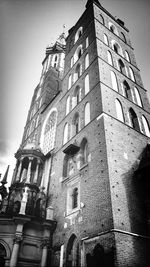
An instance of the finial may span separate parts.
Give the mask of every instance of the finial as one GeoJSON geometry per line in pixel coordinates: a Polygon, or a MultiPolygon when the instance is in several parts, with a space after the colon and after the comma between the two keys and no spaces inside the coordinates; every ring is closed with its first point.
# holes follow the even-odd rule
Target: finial
{"type": "Polygon", "coordinates": [[[9,165],[8,165],[5,173],[3,178],[1,182],[2,184],[6,184],[7,182],[8,173],[9,169],[9,165]]]}

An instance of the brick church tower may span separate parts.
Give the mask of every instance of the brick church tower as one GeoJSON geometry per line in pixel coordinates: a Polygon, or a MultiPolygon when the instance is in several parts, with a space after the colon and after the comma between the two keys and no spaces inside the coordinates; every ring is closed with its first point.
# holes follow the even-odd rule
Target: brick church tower
{"type": "Polygon", "coordinates": [[[16,165],[8,195],[5,189],[6,177],[2,178],[0,192],[2,197],[0,211],[0,260],[5,262],[5,266],[16,267],[28,266],[55,267],[127,267],[146,267],[150,266],[149,252],[150,246],[150,183],[148,179],[148,174],[150,170],[150,108],[146,91],[143,86],[139,70],[136,63],[132,45],[129,38],[129,32],[123,21],[114,17],[96,0],[88,0],[85,11],[75,25],[69,31],[66,39],[63,33],[58,39],[55,44],[47,48],[39,85],[35,89],[30,108],[21,145],[15,155],[16,159],[16,165]]]}

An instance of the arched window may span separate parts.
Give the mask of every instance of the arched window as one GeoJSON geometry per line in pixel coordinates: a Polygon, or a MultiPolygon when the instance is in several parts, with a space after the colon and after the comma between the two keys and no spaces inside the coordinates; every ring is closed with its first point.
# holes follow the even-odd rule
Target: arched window
{"type": "Polygon", "coordinates": [[[108,40],[108,38],[106,34],[103,34],[104,39],[104,43],[107,45],[109,45],[108,40]]]}
{"type": "Polygon", "coordinates": [[[134,90],[136,98],[136,102],[141,108],[142,106],[142,104],[140,95],[138,89],[135,87],[134,86],[134,90]]]}
{"type": "Polygon", "coordinates": [[[68,81],[68,91],[71,87],[72,83],[72,75],[70,73],[68,81]]]}
{"type": "Polygon", "coordinates": [[[82,73],[82,66],[79,64],[77,64],[74,75],[74,82],[76,82],[78,80],[82,73]]]}
{"type": "Polygon", "coordinates": [[[80,256],[79,258],[79,244],[76,236],[73,234],[70,238],[67,245],[66,254],[66,266],[73,267],[71,266],[78,267],[80,266],[79,260],[80,256]]]}
{"type": "Polygon", "coordinates": [[[149,138],[150,136],[150,130],[148,122],[144,115],[142,115],[142,120],[144,128],[144,132],[149,138]]]}
{"type": "Polygon", "coordinates": [[[120,35],[121,35],[121,39],[126,43],[126,38],[123,32],[121,32],[120,35]]]}
{"type": "Polygon", "coordinates": [[[74,135],[78,134],[78,133],[80,130],[80,118],[78,113],[76,113],[73,118],[72,127],[72,136],[74,136],[74,135]]]}
{"type": "Polygon", "coordinates": [[[104,26],[105,22],[104,24],[104,19],[102,15],[100,13],[99,18],[100,21],[104,26]]]}
{"type": "Polygon", "coordinates": [[[74,93],[74,95],[72,99],[72,110],[81,100],[81,88],[78,86],[76,86],[74,93]]]}
{"type": "Polygon", "coordinates": [[[108,64],[109,63],[111,65],[113,65],[112,55],[110,51],[107,51],[108,64]]]}
{"type": "Polygon", "coordinates": [[[89,54],[86,54],[85,59],[85,69],[88,68],[89,64],[89,54]]]}
{"type": "Polygon", "coordinates": [[[131,125],[134,129],[140,131],[140,127],[139,123],[138,118],[135,112],[131,107],[129,110],[129,114],[131,125]]]}
{"type": "Polygon", "coordinates": [[[88,73],[85,77],[85,95],[89,92],[90,88],[89,90],[89,76],[88,73]]]}
{"type": "Polygon", "coordinates": [[[74,209],[78,207],[78,189],[76,186],[73,190],[72,195],[72,209],[74,209]]]}
{"type": "Polygon", "coordinates": [[[56,129],[57,117],[57,112],[55,109],[51,111],[50,112],[46,118],[43,125],[41,136],[41,143],[42,149],[44,154],[46,154],[51,150],[54,148],[55,136],[56,129]]]}
{"type": "Polygon", "coordinates": [[[83,30],[83,28],[81,26],[77,31],[75,35],[75,44],[77,40],[81,37],[83,30]]]}
{"type": "Polygon", "coordinates": [[[116,27],[110,22],[109,23],[109,28],[111,32],[117,35],[118,35],[118,32],[116,27]]]}
{"type": "Polygon", "coordinates": [[[126,97],[131,100],[131,92],[130,87],[126,80],[124,80],[122,84],[120,85],[122,85],[123,95],[126,97]]]}
{"type": "Polygon", "coordinates": [[[115,100],[116,106],[116,111],[118,120],[122,121],[123,123],[124,121],[124,119],[122,106],[121,102],[117,99],[115,100]]]}
{"type": "Polygon", "coordinates": [[[118,87],[116,75],[112,70],[111,72],[111,78],[112,88],[116,91],[118,91],[118,87]]]}
{"type": "Polygon", "coordinates": [[[80,58],[83,52],[82,45],[78,46],[75,52],[74,57],[74,63],[80,58]]]}
{"type": "Polygon", "coordinates": [[[129,71],[131,80],[135,82],[135,78],[134,73],[131,67],[129,67],[129,71]]]}
{"type": "Polygon", "coordinates": [[[84,110],[84,121],[85,123],[84,122],[85,126],[90,122],[90,104],[88,101],[85,105],[84,110]]]}
{"type": "Polygon", "coordinates": [[[118,70],[125,75],[126,74],[125,71],[125,67],[124,63],[120,58],[118,61],[118,70]]]}
{"type": "Polygon", "coordinates": [[[121,47],[116,41],[112,40],[111,44],[112,42],[112,47],[114,51],[118,54],[122,56],[122,48],[121,47]]]}
{"type": "Polygon", "coordinates": [[[70,96],[67,97],[66,106],[66,115],[69,113],[70,109],[70,96]]]}
{"type": "Polygon", "coordinates": [[[83,138],[83,139],[80,146],[81,148],[81,166],[87,163],[88,161],[88,153],[89,155],[88,147],[88,143],[86,138],[83,138]]]}
{"type": "Polygon", "coordinates": [[[86,49],[89,45],[89,38],[87,36],[86,41],[86,49]]]}
{"type": "Polygon", "coordinates": [[[130,62],[130,59],[129,54],[125,49],[125,57],[128,62],[130,62]]]}
{"type": "Polygon", "coordinates": [[[67,122],[64,127],[64,131],[63,140],[63,144],[64,144],[68,141],[69,137],[68,133],[69,131],[69,127],[67,122]]]}

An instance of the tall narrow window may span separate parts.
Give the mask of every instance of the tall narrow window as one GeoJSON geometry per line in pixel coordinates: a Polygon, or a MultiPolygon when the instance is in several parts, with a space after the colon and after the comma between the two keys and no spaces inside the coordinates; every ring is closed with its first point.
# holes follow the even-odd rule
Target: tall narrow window
{"type": "Polygon", "coordinates": [[[99,19],[100,21],[104,26],[105,22],[104,24],[104,19],[102,15],[100,14],[99,19]]]}
{"type": "Polygon", "coordinates": [[[121,32],[120,35],[121,35],[121,39],[126,43],[126,38],[124,34],[124,33],[121,32]]]}
{"type": "Polygon", "coordinates": [[[77,135],[80,130],[80,118],[78,113],[75,113],[75,114],[72,121],[72,127],[71,131],[72,129],[71,136],[72,136],[76,135],[76,133],[77,135]]]}
{"type": "Polygon", "coordinates": [[[126,74],[125,71],[125,66],[122,60],[120,58],[118,61],[118,70],[125,75],[126,74]]]}
{"type": "Polygon", "coordinates": [[[84,110],[84,115],[85,125],[87,125],[90,121],[90,104],[88,101],[85,105],[84,110]]]}
{"type": "Polygon", "coordinates": [[[66,115],[69,113],[70,109],[70,96],[67,97],[66,106],[66,115]]]}
{"type": "Polygon", "coordinates": [[[68,91],[71,87],[72,79],[72,75],[70,73],[68,81],[68,91]]]}
{"type": "Polygon", "coordinates": [[[75,52],[74,57],[74,63],[80,58],[83,52],[82,47],[82,45],[81,45],[79,46],[78,46],[75,52]]]}
{"type": "Polygon", "coordinates": [[[74,75],[74,82],[76,82],[78,80],[82,73],[82,66],[79,64],[77,64],[74,75]]]}
{"type": "Polygon", "coordinates": [[[85,69],[88,68],[89,64],[89,54],[86,54],[85,59],[85,69]]]}
{"type": "Polygon", "coordinates": [[[73,56],[71,59],[71,69],[73,65],[73,56]]]}
{"type": "Polygon", "coordinates": [[[69,131],[68,123],[66,123],[64,129],[63,143],[64,145],[68,140],[68,129],[69,131]]]}
{"type": "Polygon", "coordinates": [[[136,102],[141,108],[142,106],[142,104],[140,95],[138,89],[135,87],[134,86],[134,90],[136,98],[136,102]]]}
{"type": "Polygon", "coordinates": [[[106,34],[103,35],[104,39],[104,42],[107,46],[109,43],[108,42],[108,38],[106,34]]]}
{"type": "Polygon", "coordinates": [[[150,130],[148,122],[144,115],[142,115],[142,120],[144,128],[144,132],[149,138],[150,136],[150,130]]]}
{"type": "Polygon", "coordinates": [[[115,100],[116,106],[116,111],[118,120],[122,121],[123,123],[124,121],[123,111],[122,107],[121,102],[117,99],[115,100]]]}
{"type": "Polygon", "coordinates": [[[81,148],[81,166],[87,163],[88,161],[88,156],[89,152],[88,147],[88,143],[86,138],[83,138],[83,139],[80,146],[81,148]]]}
{"type": "Polygon", "coordinates": [[[85,77],[85,96],[89,91],[89,76],[88,73],[85,77]]]}
{"type": "Polygon", "coordinates": [[[110,31],[117,35],[118,35],[118,32],[116,27],[110,22],[109,23],[109,27],[110,31]]]}
{"type": "Polygon", "coordinates": [[[131,100],[131,92],[130,87],[126,80],[124,80],[122,84],[120,85],[122,85],[123,95],[126,97],[131,100]]]}
{"type": "Polygon", "coordinates": [[[139,123],[138,118],[135,112],[131,107],[129,110],[129,113],[131,125],[134,129],[140,131],[140,127],[139,123]]]}
{"type": "Polygon", "coordinates": [[[72,197],[72,209],[74,209],[78,207],[78,189],[76,186],[73,190],[72,197]]]}
{"type": "Polygon", "coordinates": [[[116,75],[112,70],[111,72],[111,78],[112,88],[116,91],[118,91],[118,87],[116,75]]]}
{"type": "Polygon", "coordinates": [[[130,62],[130,59],[129,54],[125,49],[125,57],[128,62],[130,62]]]}
{"type": "Polygon", "coordinates": [[[81,37],[83,30],[83,28],[81,26],[77,31],[75,37],[75,42],[81,37]]]}
{"type": "Polygon", "coordinates": [[[113,42],[111,42],[113,50],[118,54],[122,56],[122,49],[120,45],[114,40],[111,41],[113,42]]]}
{"type": "Polygon", "coordinates": [[[86,41],[86,49],[89,45],[89,38],[87,36],[86,41]]]}
{"type": "Polygon", "coordinates": [[[42,149],[44,154],[47,154],[50,150],[54,148],[55,136],[56,129],[57,117],[57,111],[53,110],[55,111],[50,112],[50,113],[47,117],[43,125],[41,136],[41,143],[42,149]]]}
{"type": "Polygon", "coordinates": [[[134,73],[131,67],[129,67],[129,71],[131,80],[133,80],[135,83],[135,78],[134,73]]]}
{"type": "Polygon", "coordinates": [[[109,63],[111,65],[113,65],[112,56],[111,52],[109,51],[107,51],[108,64],[109,63]]]}

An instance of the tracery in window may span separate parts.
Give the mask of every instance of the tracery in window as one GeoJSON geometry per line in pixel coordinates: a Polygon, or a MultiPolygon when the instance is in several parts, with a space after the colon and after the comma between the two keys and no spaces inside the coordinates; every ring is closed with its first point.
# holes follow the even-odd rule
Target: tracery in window
{"type": "Polygon", "coordinates": [[[111,65],[113,65],[112,55],[110,51],[107,51],[108,64],[109,63],[111,65]]]}
{"type": "Polygon", "coordinates": [[[90,88],[89,87],[89,77],[88,73],[85,77],[85,83],[84,81],[85,89],[85,95],[88,93],[90,88]]]}
{"type": "Polygon", "coordinates": [[[118,85],[116,75],[112,70],[111,72],[111,78],[112,88],[116,91],[118,91],[118,85]]]}
{"type": "Polygon", "coordinates": [[[90,104],[88,101],[85,105],[84,110],[84,125],[86,126],[90,121],[90,104]]]}
{"type": "Polygon", "coordinates": [[[129,110],[129,114],[131,127],[132,127],[136,130],[140,131],[140,127],[138,118],[135,112],[131,107],[129,110]]]}
{"type": "Polygon", "coordinates": [[[77,31],[75,35],[75,44],[77,41],[81,36],[83,32],[83,27],[80,27],[77,31]]]}
{"type": "Polygon", "coordinates": [[[116,107],[116,111],[118,120],[122,121],[123,122],[124,122],[124,118],[122,106],[121,102],[117,99],[115,101],[116,107]]]}
{"type": "Polygon", "coordinates": [[[56,109],[52,109],[46,118],[43,125],[41,136],[41,143],[42,149],[44,154],[46,154],[54,148],[55,136],[56,129],[57,117],[57,113],[56,109]]]}
{"type": "Polygon", "coordinates": [[[144,128],[144,132],[149,138],[150,136],[150,130],[148,122],[144,115],[142,115],[142,120],[144,128]]]}

